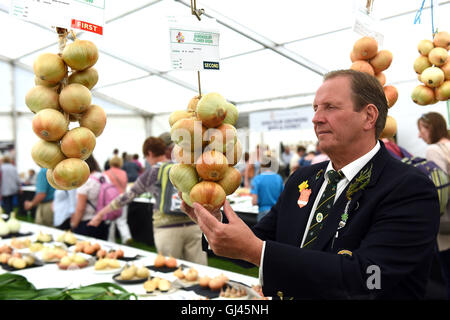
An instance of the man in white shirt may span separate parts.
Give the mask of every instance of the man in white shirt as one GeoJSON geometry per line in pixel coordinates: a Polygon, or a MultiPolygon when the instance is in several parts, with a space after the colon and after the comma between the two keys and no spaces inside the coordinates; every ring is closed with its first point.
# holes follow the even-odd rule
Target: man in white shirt
{"type": "Polygon", "coordinates": [[[244,261],[260,267],[260,279],[265,296],[279,296],[303,299],[422,299],[425,295],[431,261],[435,252],[436,239],[439,223],[439,206],[437,193],[430,179],[417,169],[392,158],[378,138],[384,128],[388,108],[383,89],[374,76],[351,70],[339,70],[325,75],[323,83],[316,93],[313,105],[315,114],[313,118],[314,129],[322,150],[329,156],[330,160],[303,168],[291,175],[277,203],[265,217],[251,229],[234,213],[227,201],[224,205],[225,218],[220,212],[209,212],[198,203],[194,203],[194,210],[184,205],[185,212],[198,223],[215,254],[244,261]],[[221,222],[226,218],[228,223],[221,222]]]}

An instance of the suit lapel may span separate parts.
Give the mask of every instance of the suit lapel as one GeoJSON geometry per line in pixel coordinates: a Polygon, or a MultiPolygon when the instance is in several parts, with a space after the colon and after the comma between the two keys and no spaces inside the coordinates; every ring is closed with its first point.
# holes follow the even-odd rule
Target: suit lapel
{"type": "MultiPolygon", "coordinates": [[[[296,239],[295,242],[299,247],[301,243],[310,214],[311,210],[321,186],[324,181],[324,174],[327,163],[328,164],[327,160],[322,168],[321,166],[318,171],[312,176],[308,178],[308,183],[311,190],[311,194],[309,199],[307,205],[301,208],[297,205],[297,211],[295,212],[295,216],[297,220],[291,225],[298,226],[299,229],[297,234],[295,234],[296,239]]],[[[297,198],[300,194],[298,190],[297,198]]],[[[303,181],[299,181],[300,184],[303,181]]]]}
{"type": "Polygon", "coordinates": [[[381,148],[377,153],[358,173],[347,186],[336,201],[332,209],[331,213],[326,220],[322,230],[319,235],[316,241],[311,245],[311,249],[323,251],[332,237],[336,234],[342,214],[344,214],[348,200],[346,194],[351,184],[355,182],[356,179],[362,171],[367,169],[372,166],[372,170],[369,183],[363,190],[359,190],[351,195],[351,199],[348,210],[349,222],[359,211],[359,207],[360,205],[359,200],[366,191],[375,185],[384,167],[389,156],[382,142],[380,141],[381,148]]]}

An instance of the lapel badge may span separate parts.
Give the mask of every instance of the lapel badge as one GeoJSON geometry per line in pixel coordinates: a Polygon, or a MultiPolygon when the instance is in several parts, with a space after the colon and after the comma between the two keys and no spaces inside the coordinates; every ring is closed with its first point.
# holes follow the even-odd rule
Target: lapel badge
{"type": "Polygon", "coordinates": [[[298,206],[301,208],[307,205],[309,198],[311,194],[311,189],[308,189],[308,180],[304,181],[298,186],[299,188],[300,194],[299,198],[297,202],[298,206]]]}
{"type": "Polygon", "coordinates": [[[336,254],[345,255],[352,256],[352,252],[349,250],[347,250],[343,249],[345,250],[341,250],[336,254]]]}

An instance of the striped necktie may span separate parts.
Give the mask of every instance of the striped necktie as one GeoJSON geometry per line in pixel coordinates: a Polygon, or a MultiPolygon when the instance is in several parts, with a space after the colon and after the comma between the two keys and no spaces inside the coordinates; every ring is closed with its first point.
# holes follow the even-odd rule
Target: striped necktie
{"type": "Polygon", "coordinates": [[[304,243],[303,248],[309,247],[317,238],[323,226],[324,222],[331,210],[334,203],[336,192],[337,185],[339,181],[345,177],[341,171],[330,170],[332,171],[327,172],[328,178],[328,183],[321,197],[315,212],[312,220],[304,243]]]}

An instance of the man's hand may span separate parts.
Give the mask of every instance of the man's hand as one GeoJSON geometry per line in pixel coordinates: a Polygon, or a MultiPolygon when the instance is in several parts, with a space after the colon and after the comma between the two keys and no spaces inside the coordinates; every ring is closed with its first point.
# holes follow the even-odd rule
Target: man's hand
{"type": "Polygon", "coordinates": [[[211,248],[215,254],[226,257],[231,258],[244,260],[259,266],[262,251],[263,241],[256,237],[246,224],[240,219],[232,209],[227,199],[224,205],[224,211],[229,223],[223,224],[207,210],[198,203],[193,204],[194,208],[188,214],[193,220],[197,222],[199,226],[205,235],[211,248]]]}

